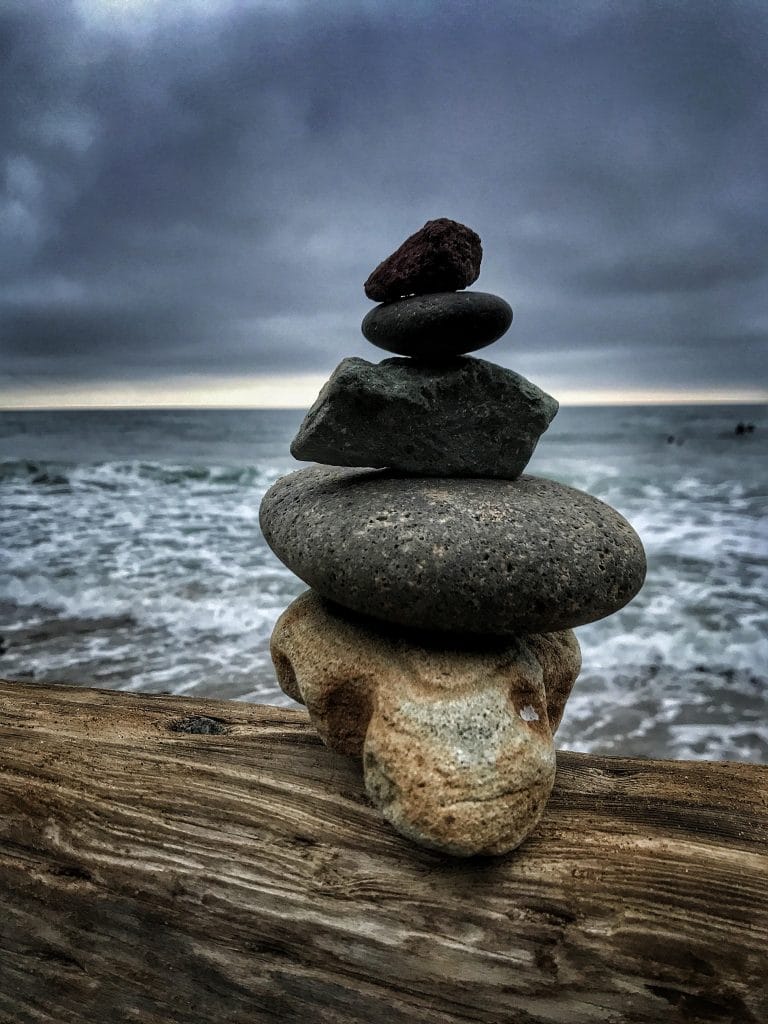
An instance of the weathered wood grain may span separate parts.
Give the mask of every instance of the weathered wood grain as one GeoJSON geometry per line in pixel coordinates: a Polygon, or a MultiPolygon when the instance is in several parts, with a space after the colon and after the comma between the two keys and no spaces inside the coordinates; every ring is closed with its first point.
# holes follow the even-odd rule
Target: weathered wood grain
{"type": "Polygon", "coordinates": [[[255,1024],[272,1021],[449,1024],[456,1022],[734,1022],[768,1021],[768,768],[741,764],[643,761],[562,753],[553,797],[539,827],[519,851],[501,859],[455,861],[411,847],[387,826],[367,803],[355,763],[325,750],[311,732],[304,713],[248,704],[0,682],[0,1020],[5,1024],[170,1024],[255,1024]]]}

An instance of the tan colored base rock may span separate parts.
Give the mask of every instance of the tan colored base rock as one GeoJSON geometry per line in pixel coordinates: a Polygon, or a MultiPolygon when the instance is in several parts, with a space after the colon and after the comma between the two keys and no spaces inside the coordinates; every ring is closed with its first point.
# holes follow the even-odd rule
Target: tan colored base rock
{"type": "Polygon", "coordinates": [[[553,785],[555,770],[553,735],[580,667],[579,645],[571,630],[511,639],[463,638],[447,650],[445,637],[413,634],[358,618],[308,591],[290,605],[276,624],[270,648],[283,692],[305,705],[322,740],[336,751],[362,757],[367,792],[393,826],[417,843],[457,855],[505,853],[519,845],[540,818],[553,785]]]}

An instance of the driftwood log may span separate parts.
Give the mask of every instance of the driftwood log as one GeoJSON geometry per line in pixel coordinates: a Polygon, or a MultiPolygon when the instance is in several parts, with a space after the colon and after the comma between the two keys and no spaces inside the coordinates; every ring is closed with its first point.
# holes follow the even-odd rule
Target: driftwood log
{"type": "Polygon", "coordinates": [[[324,749],[301,712],[247,704],[0,682],[0,1021],[4,1024],[176,1024],[256,1024],[260,1022],[428,1024],[459,1022],[752,1022],[768,1022],[768,767],[728,763],[662,762],[561,753],[555,790],[541,824],[518,852],[500,859],[458,861],[414,848],[395,834],[367,803],[356,763],[324,749]]]}

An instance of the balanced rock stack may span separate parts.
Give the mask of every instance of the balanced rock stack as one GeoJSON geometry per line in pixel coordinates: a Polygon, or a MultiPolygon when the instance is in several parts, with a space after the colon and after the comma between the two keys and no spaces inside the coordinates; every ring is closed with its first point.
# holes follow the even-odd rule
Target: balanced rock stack
{"type": "Polygon", "coordinates": [[[581,665],[573,627],[610,615],[634,597],[645,577],[645,556],[637,534],[615,510],[587,494],[547,479],[521,474],[558,407],[556,401],[517,373],[467,354],[500,338],[513,320],[504,299],[464,289],[478,278],[482,249],[477,234],[454,221],[431,220],[373,272],[364,286],[369,298],[382,301],[363,320],[363,333],[373,344],[402,356],[374,364],[355,357],[342,361],[308,413],[290,449],[296,458],[323,463],[279,479],[262,501],[260,526],[277,556],[311,588],[283,613],[273,632],[271,649],[280,685],[289,696],[305,704],[322,741],[339,752],[362,757],[367,793],[398,831],[420,844],[458,855],[505,853],[519,844],[536,824],[550,795],[555,773],[554,733],[581,665]]]}

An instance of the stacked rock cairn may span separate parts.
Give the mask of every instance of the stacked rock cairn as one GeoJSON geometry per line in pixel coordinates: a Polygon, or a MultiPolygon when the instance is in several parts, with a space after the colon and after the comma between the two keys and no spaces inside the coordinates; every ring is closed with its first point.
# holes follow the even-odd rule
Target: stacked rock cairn
{"type": "Polygon", "coordinates": [[[272,633],[271,651],[281,689],[306,706],[320,738],[334,750],[361,758],[367,794],[398,831],[418,844],[455,855],[502,854],[515,848],[537,824],[549,797],[555,777],[554,735],[582,660],[573,627],[610,615],[639,591],[645,575],[645,554],[635,531],[614,509],[583,492],[550,480],[521,474],[558,408],[556,400],[510,369],[467,355],[499,339],[510,326],[513,311],[501,297],[464,289],[478,278],[483,248],[476,233],[453,220],[431,220],[374,270],[364,286],[368,297],[380,303],[362,320],[363,335],[376,346],[399,355],[376,364],[359,358],[344,359],[320,392],[290,448],[296,459],[321,463],[282,478],[265,494],[260,515],[263,534],[276,555],[311,588],[285,610],[272,633]]]}

